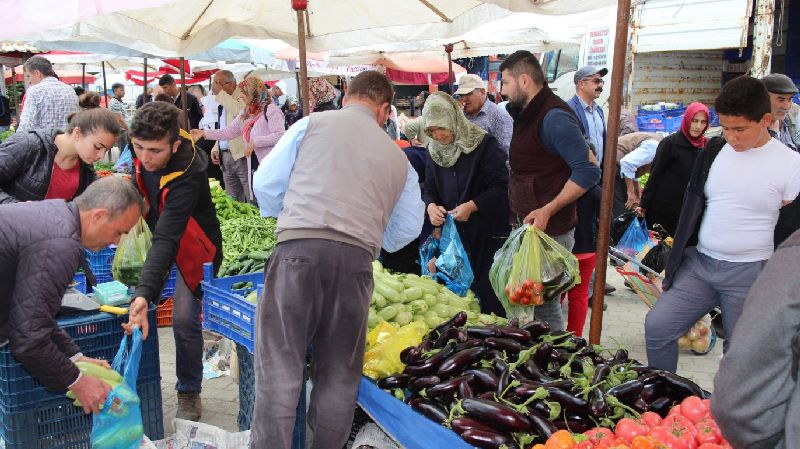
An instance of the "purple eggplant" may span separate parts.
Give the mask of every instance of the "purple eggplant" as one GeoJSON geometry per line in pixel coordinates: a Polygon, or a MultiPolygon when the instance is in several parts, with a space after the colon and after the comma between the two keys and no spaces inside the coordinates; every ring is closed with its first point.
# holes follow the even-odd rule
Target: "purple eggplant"
{"type": "Polygon", "coordinates": [[[412,364],[416,362],[421,359],[422,355],[417,347],[411,346],[401,351],[400,356],[400,360],[403,364],[407,365],[412,364]]]}
{"type": "Polygon", "coordinates": [[[487,337],[484,341],[485,345],[489,348],[496,349],[501,351],[512,352],[519,352],[524,350],[528,348],[519,341],[510,338],[494,337],[487,337]]]}
{"type": "Polygon", "coordinates": [[[556,387],[546,387],[549,394],[549,399],[558,402],[565,411],[575,414],[589,414],[591,411],[591,407],[589,403],[583,399],[561,389],[556,387]]]}
{"type": "Polygon", "coordinates": [[[629,355],[627,350],[623,349],[618,349],[609,365],[614,366],[622,364],[627,363],[629,359],[629,355]]]}
{"type": "Polygon", "coordinates": [[[451,340],[455,340],[460,343],[462,343],[467,340],[468,337],[466,331],[458,328],[450,328],[445,331],[438,337],[434,343],[433,348],[439,348],[443,347],[451,340]]]}
{"type": "Polygon", "coordinates": [[[666,388],[662,386],[662,384],[657,383],[655,384],[650,384],[643,386],[640,393],[640,397],[647,403],[653,402],[656,399],[663,396],[666,392],[666,388]]]}
{"type": "Polygon", "coordinates": [[[647,409],[658,414],[663,418],[666,418],[672,406],[673,402],[669,397],[662,397],[657,399],[648,405],[647,409]]]}
{"type": "MultiPolygon", "coordinates": [[[[537,411],[529,410],[527,417],[531,425],[531,430],[540,436],[544,440],[545,440],[558,430],[551,421],[537,411]]],[[[549,415],[549,408],[548,413],[549,415]]]]}
{"type": "Polygon", "coordinates": [[[471,338],[462,343],[456,344],[456,353],[466,349],[483,346],[483,341],[479,339],[475,338],[471,338]]]}
{"type": "Polygon", "coordinates": [[[451,342],[449,343],[437,353],[425,359],[421,360],[416,364],[406,366],[404,373],[414,377],[422,376],[434,373],[443,362],[454,353],[456,344],[451,342]]]}
{"type": "Polygon", "coordinates": [[[439,424],[443,424],[448,419],[448,415],[445,410],[429,399],[421,398],[414,398],[409,401],[409,404],[412,408],[414,410],[439,424]]]}
{"type": "Polygon", "coordinates": [[[467,320],[467,313],[463,311],[453,316],[450,320],[436,327],[429,335],[431,335],[433,339],[437,339],[440,336],[446,331],[451,328],[456,328],[461,327],[465,325],[467,320]]]}
{"type": "Polygon", "coordinates": [[[461,405],[468,416],[478,420],[486,422],[498,430],[512,432],[526,432],[530,430],[531,424],[527,417],[521,414],[509,406],[492,401],[488,401],[480,399],[465,399],[461,405]]]}
{"type": "Polygon", "coordinates": [[[643,413],[648,410],[648,404],[643,398],[639,397],[638,397],[630,406],[639,413],[643,413]]]}
{"type": "Polygon", "coordinates": [[[480,394],[476,397],[479,399],[490,401],[494,401],[495,397],[495,392],[493,389],[492,391],[488,391],[480,394]]]}
{"type": "Polygon", "coordinates": [[[426,389],[426,396],[430,398],[447,397],[454,395],[458,391],[460,383],[464,382],[468,382],[472,380],[474,376],[461,376],[459,377],[453,378],[439,383],[431,387],[426,389]]]}
{"type": "Polygon", "coordinates": [[[459,374],[460,373],[472,364],[480,360],[485,353],[486,349],[482,347],[475,347],[471,348],[465,349],[452,355],[440,365],[437,374],[441,377],[447,377],[459,374]]]}
{"type": "Polygon", "coordinates": [[[527,330],[516,327],[506,326],[498,326],[499,331],[501,337],[513,339],[524,343],[528,343],[531,341],[532,337],[531,333],[527,330]]]}
{"type": "Polygon", "coordinates": [[[697,396],[703,398],[706,396],[706,392],[695,383],[688,379],[671,372],[666,371],[662,371],[658,374],[668,389],[673,393],[669,396],[678,402],[690,396],[697,396]]]}
{"type": "Polygon", "coordinates": [[[596,418],[600,418],[606,415],[610,410],[605,399],[604,393],[602,389],[597,387],[590,391],[589,397],[590,403],[591,414],[596,418]]]}
{"type": "Polygon", "coordinates": [[[469,429],[479,429],[494,432],[495,430],[489,426],[483,423],[468,417],[459,417],[452,420],[450,424],[453,431],[460,435],[462,433],[469,429]]]}
{"type": "Polygon", "coordinates": [[[571,415],[562,419],[560,418],[553,422],[554,426],[558,429],[562,429],[567,430],[573,433],[583,433],[594,427],[594,424],[589,419],[584,416],[578,415],[571,415]]]}
{"type": "Polygon", "coordinates": [[[466,328],[467,333],[470,337],[483,339],[489,337],[497,337],[501,336],[499,326],[495,325],[489,326],[472,326],[466,328]]]}
{"type": "Polygon", "coordinates": [[[526,399],[533,395],[540,388],[557,388],[569,393],[574,386],[573,380],[563,379],[545,383],[533,382],[528,382],[522,383],[514,389],[514,394],[521,398],[526,399]]]}
{"type": "Polygon", "coordinates": [[[499,449],[504,447],[508,449],[517,449],[518,447],[514,439],[509,435],[495,431],[491,431],[477,428],[470,428],[461,433],[460,435],[463,440],[468,443],[482,449],[499,449]]]}
{"type": "Polygon", "coordinates": [[[541,368],[546,368],[551,359],[551,356],[554,349],[553,345],[548,343],[542,343],[533,355],[533,359],[537,365],[541,368]]]}
{"type": "Polygon", "coordinates": [[[603,381],[611,372],[611,367],[607,364],[601,364],[595,366],[595,372],[593,377],[591,381],[591,385],[596,385],[603,381]]]}
{"type": "Polygon", "coordinates": [[[488,369],[484,368],[478,369],[472,369],[466,370],[462,373],[466,375],[470,374],[474,376],[476,385],[479,387],[479,390],[490,390],[494,393],[497,387],[498,381],[497,376],[488,369]]]}
{"type": "Polygon", "coordinates": [[[408,382],[408,389],[413,392],[417,392],[421,390],[429,388],[441,382],[441,380],[438,376],[434,375],[427,375],[429,376],[424,376],[413,378],[408,382]]]}
{"type": "Polygon", "coordinates": [[[470,399],[474,397],[474,394],[472,389],[470,386],[468,381],[461,381],[458,386],[458,395],[462,399],[470,399]]]}
{"type": "Polygon", "coordinates": [[[547,322],[539,320],[534,320],[521,326],[521,328],[529,332],[534,339],[535,339],[550,332],[550,326],[547,322]]]}
{"type": "Polygon", "coordinates": [[[616,397],[622,401],[625,402],[631,401],[643,391],[644,385],[638,378],[613,387],[607,390],[608,394],[616,397]]]}
{"type": "Polygon", "coordinates": [[[382,379],[377,382],[378,387],[385,390],[389,390],[397,388],[406,388],[410,380],[410,376],[403,374],[391,376],[382,379]]]}
{"type": "Polygon", "coordinates": [[[526,376],[526,377],[532,381],[539,382],[551,382],[555,380],[555,379],[545,374],[534,361],[529,359],[524,364],[519,367],[519,370],[523,372],[526,376]]]}
{"type": "Polygon", "coordinates": [[[510,372],[508,364],[504,360],[500,359],[494,359],[493,363],[495,371],[497,375],[498,381],[497,387],[495,393],[497,397],[501,397],[510,383],[510,372]]]}

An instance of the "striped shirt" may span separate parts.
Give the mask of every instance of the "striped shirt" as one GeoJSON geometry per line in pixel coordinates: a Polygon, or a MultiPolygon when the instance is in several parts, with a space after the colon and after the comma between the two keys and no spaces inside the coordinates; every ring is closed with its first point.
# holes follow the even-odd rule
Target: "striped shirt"
{"type": "Polygon", "coordinates": [[[484,104],[475,116],[467,115],[468,120],[478,126],[497,139],[504,151],[508,153],[511,141],[513,130],[513,120],[506,110],[500,107],[487,99],[484,104]]]}
{"type": "Polygon", "coordinates": [[[36,85],[30,86],[26,93],[24,107],[21,115],[17,132],[24,132],[32,130],[43,130],[54,129],[65,130],[67,126],[67,118],[69,114],[78,110],[78,98],[73,88],[53,77],[46,77],[36,85]]]}

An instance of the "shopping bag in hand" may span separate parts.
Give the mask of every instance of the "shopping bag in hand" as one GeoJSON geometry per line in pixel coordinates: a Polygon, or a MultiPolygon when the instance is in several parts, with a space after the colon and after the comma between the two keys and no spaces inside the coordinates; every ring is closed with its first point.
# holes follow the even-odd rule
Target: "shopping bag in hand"
{"type": "Polygon", "coordinates": [[[100,413],[94,415],[91,435],[92,449],[139,449],[144,433],[140,402],[137,392],[136,385],[143,343],[140,329],[135,327],[131,337],[132,342],[128,350],[128,335],[124,336],[119,349],[112,364],[112,368],[118,372],[123,373],[123,382],[112,389],[107,398],[100,413]]]}
{"type": "Polygon", "coordinates": [[[473,281],[474,277],[468,257],[467,253],[461,241],[453,218],[448,213],[441,231],[441,237],[439,241],[439,255],[435,263],[436,271],[436,276],[443,281],[446,287],[458,295],[465,296],[473,281]]]}
{"type": "Polygon", "coordinates": [[[611,241],[612,245],[616,246],[619,242],[632,222],[636,217],[635,211],[626,211],[620,215],[615,218],[612,222],[611,227],[611,241]]]}
{"type": "Polygon", "coordinates": [[[112,272],[113,278],[129,286],[136,286],[148,252],[151,246],[151,233],[147,224],[142,217],[127,234],[121,237],[112,266],[112,272]]]}
{"type": "Polygon", "coordinates": [[[420,255],[419,263],[421,267],[421,274],[434,278],[436,277],[436,274],[429,269],[429,261],[437,257],[439,250],[439,244],[440,240],[436,238],[431,233],[419,248],[419,257],[420,255]]]}
{"type": "Polygon", "coordinates": [[[650,239],[645,218],[638,218],[633,219],[617,245],[617,249],[623,252],[630,257],[634,257],[645,249],[646,246],[650,244],[650,239]]]}
{"type": "Polygon", "coordinates": [[[578,262],[573,254],[538,228],[530,226],[524,226],[512,232],[506,243],[496,254],[490,273],[490,281],[508,316],[518,316],[522,322],[533,319],[533,307],[558,298],[580,281],[578,262]]]}

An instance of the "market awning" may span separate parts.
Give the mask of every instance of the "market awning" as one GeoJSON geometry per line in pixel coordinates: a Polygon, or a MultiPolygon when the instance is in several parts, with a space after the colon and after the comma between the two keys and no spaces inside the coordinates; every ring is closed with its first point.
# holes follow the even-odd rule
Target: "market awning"
{"type": "MultiPolygon", "coordinates": [[[[56,70],[59,80],[67,84],[73,85],[78,85],[82,84],[82,71],[56,70]]],[[[15,67],[16,73],[15,78],[17,82],[24,82],[23,70],[22,66],[15,67]]],[[[5,84],[11,84],[11,70],[6,70],[4,73],[4,80],[5,84]]],[[[92,75],[87,73],[85,78],[87,83],[94,83],[96,78],[92,75]]]]}

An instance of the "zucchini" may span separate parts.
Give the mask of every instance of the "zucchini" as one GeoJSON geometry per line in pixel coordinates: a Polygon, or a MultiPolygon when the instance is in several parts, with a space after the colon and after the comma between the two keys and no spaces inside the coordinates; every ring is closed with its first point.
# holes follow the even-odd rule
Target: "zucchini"
{"type": "Polygon", "coordinates": [[[421,288],[417,287],[411,287],[413,288],[408,288],[405,290],[405,294],[409,301],[413,301],[418,300],[423,297],[423,292],[421,288]]]}
{"type": "Polygon", "coordinates": [[[381,279],[376,279],[374,285],[374,292],[376,292],[382,296],[390,302],[394,303],[401,302],[401,298],[399,293],[390,287],[383,283],[381,279]]]}

